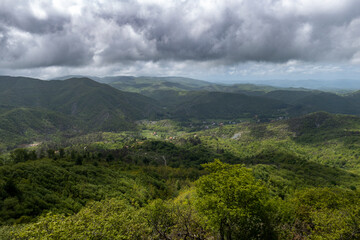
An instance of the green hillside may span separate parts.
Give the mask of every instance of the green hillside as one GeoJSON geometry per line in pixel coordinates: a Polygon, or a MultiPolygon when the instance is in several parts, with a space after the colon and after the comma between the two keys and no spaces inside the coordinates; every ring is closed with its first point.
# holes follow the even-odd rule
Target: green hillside
{"type": "Polygon", "coordinates": [[[110,84],[117,83],[130,86],[135,89],[125,88],[128,90],[141,92],[142,94],[120,91],[106,84],[99,83],[87,78],[76,78],[61,80],[44,81],[30,78],[2,76],[0,80],[0,115],[3,120],[0,130],[2,137],[2,149],[22,143],[43,140],[47,134],[51,135],[58,134],[68,137],[74,134],[83,134],[99,131],[122,131],[136,128],[135,121],[145,119],[151,120],[170,119],[175,119],[183,121],[230,120],[244,120],[266,121],[282,118],[292,117],[318,111],[356,115],[360,113],[360,101],[357,92],[347,96],[342,96],[326,92],[289,89],[279,89],[263,86],[244,84],[229,86],[223,86],[186,78],[116,77],[106,78],[110,84]],[[14,129],[17,124],[22,127],[14,129]],[[206,89],[201,91],[193,89],[206,89]]]}
{"type": "Polygon", "coordinates": [[[183,102],[177,105],[173,115],[178,118],[187,118],[210,119],[228,119],[252,117],[259,115],[266,117],[271,117],[280,116],[286,114],[286,109],[288,105],[277,100],[267,99],[262,97],[252,96],[242,94],[215,92],[196,92],[198,93],[184,94],[183,102]]]}
{"type": "Polygon", "coordinates": [[[106,83],[120,90],[139,93],[151,97],[156,97],[163,94],[164,92],[177,91],[181,92],[184,91],[199,91],[218,92],[241,93],[257,96],[263,95],[267,92],[282,89],[274,87],[250,84],[241,84],[225,85],[216,83],[212,83],[194,79],[177,77],[126,77],[108,77],[95,80],[106,83]]]}
{"type": "Polygon", "coordinates": [[[235,238],[260,239],[312,239],[338,239],[339,233],[352,240],[355,232],[360,226],[358,203],[360,199],[360,150],[360,117],[319,112],[296,118],[265,123],[246,123],[225,125],[197,132],[188,132],[174,121],[141,121],[141,130],[72,138],[64,145],[49,142],[32,150],[17,149],[1,157],[0,176],[0,237],[26,239],[74,239],[96,235],[108,239],[161,239],[164,233],[169,239],[183,239],[186,234],[196,235],[201,239],[215,239],[221,235],[217,219],[226,219],[234,224],[234,230],[224,229],[235,238]],[[149,131],[158,133],[150,137],[149,131]],[[256,229],[248,231],[238,229],[256,229]],[[178,134],[170,139],[171,134],[178,134]],[[243,217],[244,210],[248,214],[243,217]]]}
{"type": "Polygon", "coordinates": [[[92,121],[98,118],[107,118],[108,114],[110,118],[114,117],[134,119],[139,119],[148,117],[158,110],[155,105],[154,101],[139,94],[122,92],[110,87],[105,84],[101,84],[86,78],[80,78],[70,79],[63,81],[45,81],[34,79],[4,77],[0,77],[0,100],[3,105],[26,107],[38,107],[52,110],[79,117],[84,120],[88,121],[92,121]]]}
{"type": "Polygon", "coordinates": [[[204,91],[172,91],[155,91],[149,96],[155,99],[164,107],[165,107],[170,117],[178,119],[227,119],[248,118],[252,118],[256,115],[263,117],[275,117],[287,115],[287,108],[293,107],[278,100],[266,98],[259,96],[251,96],[239,93],[210,92],[204,91]]]}
{"type": "Polygon", "coordinates": [[[84,133],[102,130],[113,131],[131,129],[135,127],[134,121],[147,118],[148,119],[160,117],[162,111],[157,105],[156,101],[139,94],[123,92],[113,88],[105,84],[101,84],[89,79],[83,78],[60,81],[44,81],[35,79],[16,77],[0,77],[0,100],[1,104],[0,111],[1,124],[0,131],[2,136],[1,143],[11,145],[25,141],[29,142],[37,138],[57,133],[67,134],[68,133],[84,133]]]}
{"type": "Polygon", "coordinates": [[[97,81],[109,84],[115,88],[125,91],[138,93],[157,100],[159,105],[166,107],[167,117],[180,117],[178,116],[202,119],[207,118],[224,119],[235,118],[246,115],[263,115],[264,113],[262,106],[259,107],[257,113],[250,108],[259,106],[258,102],[263,102],[264,107],[269,109],[266,114],[267,116],[272,110],[274,117],[278,116],[270,105],[276,104],[273,99],[280,101],[286,106],[286,113],[290,116],[298,116],[309,113],[319,111],[326,111],[332,113],[352,114],[356,115],[360,114],[360,101],[357,92],[346,96],[328,92],[324,92],[317,90],[311,90],[300,88],[279,88],[270,86],[249,84],[241,84],[225,85],[212,83],[188,78],[174,77],[144,77],[122,76],[100,78],[91,77],[97,81]],[[255,97],[263,97],[261,98],[252,98],[251,103],[247,100],[239,99],[238,103],[234,104],[236,100],[232,94],[242,94],[255,97]],[[244,102],[250,107],[246,112],[241,106],[244,102]],[[211,103],[214,110],[210,115],[211,110],[205,103],[211,103]],[[227,97],[223,97],[226,93],[230,93],[227,97]],[[214,99],[216,104],[212,104],[214,99]],[[221,108],[222,111],[215,110],[221,108]],[[216,107],[217,104],[221,106],[216,107]]]}
{"type": "Polygon", "coordinates": [[[275,99],[286,102],[290,104],[297,104],[300,100],[310,96],[312,96],[318,93],[320,93],[320,91],[304,91],[296,90],[292,91],[286,90],[276,90],[268,92],[264,95],[266,97],[275,99]]]}
{"type": "Polygon", "coordinates": [[[41,109],[24,108],[18,107],[0,114],[0,151],[4,151],[8,148],[14,147],[21,143],[29,143],[41,139],[43,140],[50,139],[49,136],[53,134],[61,134],[63,135],[69,133],[70,135],[75,134],[77,130],[81,129],[80,122],[73,118],[57,112],[41,109]]]}
{"type": "Polygon", "coordinates": [[[296,101],[295,104],[302,105],[308,108],[310,112],[321,111],[325,111],[333,113],[352,114],[359,114],[360,112],[359,105],[347,97],[343,97],[332,93],[327,93],[324,92],[316,94],[310,95],[296,101]]]}
{"type": "MultiPolygon", "coordinates": [[[[261,85],[247,84],[241,84],[225,85],[210,83],[192,79],[164,77],[165,78],[147,77],[127,77],[115,77],[103,78],[105,82],[116,88],[127,91],[140,93],[157,100],[164,106],[178,108],[186,108],[187,110],[180,113],[184,116],[194,117],[195,115],[202,119],[207,117],[220,119],[235,118],[244,113],[244,109],[234,108],[234,99],[231,94],[227,98],[222,97],[216,102],[225,108],[229,107],[222,112],[215,110],[214,114],[204,114],[196,110],[197,101],[211,102],[214,96],[213,92],[230,93],[244,94],[250,96],[254,96],[275,99],[287,105],[287,113],[292,116],[297,116],[311,112],[322,111],[326,111],[332,113],[353,114],[357,115],[360,114],[360,100],[356,93],[346,96],[338,95],[334,93],[298,88],[281,88],[261,85]],[[184,112],[193,112],[198,112],[195,114],[187,114],[184,112]],[[198,92],[207,92],[210,94],[202,93],[198,92]],[[231,113],[230,108],[232,108],[233,114],[231,113]]],[[[265,99],[260,99],[253,98],[254,106],[259,102],[264,102],[264,106],[269,107],[270,104],[266,103],[265,99]]],[[[262,110],[261,106],[256,114],[262,115],[262,110]]],[[[249,103],[250,109],[248,112],[253,112],[249,103]]],[[[241,105],[241,99],[238,105],[241,105]]],[[[206,109],[208,107],[202,106],[206,109]]],[[[176,111],[175,115],[178,116],[176,111]]]]}
{"type": "Polygon", "coordinates": [[[360,101],[357,101],[357,98],[355,94],[348,96],[343,96],[332,93],[327,92],[315,91],[299,91],[279,90],[269,92],[264,95],[265,97],[279,100],[287,103],[293,106],[289,112],[295,115],[300,115],[312,112],[320,111],[324,111],[332,113],[351,114],[357,115],[360,114],[360,101]]]}
{"type": "MultiPolygon", "coordinates": [[[[140,93],[147,96],[152,96],[156,94],[154,92],[162,93],[160,91],[197,91],[222,92],[245,93],[252,95],[261,95],[266,92],[277,90],[281,88],[262,85],[246,84],[222,84],[209,82],[190,78],[178,77],[151,77],[143,76],[139,77],[129,76],[99,77],[92,77],[88,77],[99,82],[108,84],[120,90],[124,91],[140,93]]],[[[80,76],[63,76],[55,79],[64,80],[80,76]]]]}
{"type": "Polygon", "coordinates": [[[143,77],[122,76],[112,77],[99,78],[95,80],[106,83],[117,89],[124,91],[142,93],[140,94],[147,95],[152,93],[150,92],[161,90],[174,90],[178,91],[199,90],[205,87],[215,85],[209,82],[189,78],[175,77],[143,77]]]}

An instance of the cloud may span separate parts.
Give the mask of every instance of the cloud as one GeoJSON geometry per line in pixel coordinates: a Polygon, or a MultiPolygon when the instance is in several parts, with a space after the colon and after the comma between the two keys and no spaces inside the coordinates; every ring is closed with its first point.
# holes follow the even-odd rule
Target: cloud
{"type": "Polygon", "coordinates": [[[164,0],[160,1],[150,0],[125,1],[105,0],[84,1],[76,0],[52,1],[30,0],[3,0],[0,4],[0,69],[20,69],[50,67],[96,67],[136,65],[153,66],[164,66],[164,62],[173,62],[177,66],[197,63],[212,66],[218,65],[231,66],[246,62],[284,63],[295,60],[305,62],[346,62],[359,63],[360,47],[360,2],[356,0],[241,0],[182,0],[164,0]]]}
{"type": "Polygon", "coordinates": [[[3,26],[11,28],[13,27],[21,31],[27,32],[33,34],[42,34],[58,32],[63,30],[65,24],[70,22],[71,18],[66,14],[57,11],[55,7],[48,2],[43,2],[24,0],[25,1],[2,0],[0,3],[0,22],[3,26]]]}

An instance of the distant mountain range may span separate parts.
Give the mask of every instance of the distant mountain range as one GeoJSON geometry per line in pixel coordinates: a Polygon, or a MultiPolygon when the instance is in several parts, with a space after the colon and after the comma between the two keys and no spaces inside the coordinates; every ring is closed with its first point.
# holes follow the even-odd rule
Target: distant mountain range
{"type": "Polygon", "coordinates": [[[157,83],[161,81],[165,82],[174,82],[178,84],[190,83],[191,85],[195,85],[203,87],[207,85],[215,86],[219,87],[220,86],[224,87],[240,85],[242,86],[246,85],[251,86],[259,86],[271,88],[299,88],[317,90],[336,92],[347,92],[356,90],[360,89],[360,80],[349,79],[323,80],[310,79],[300,80],[286,80],[282,79],[276,80],[277,79],[269,80],[256,80],[246,81],[242,80],[229,82],[211,82],[189,78],[179,77],[148,77],[144,76],[140,77],[128,76],[102,77],[89,76],[75,75],[70,75],[54,78],[60,80],[82,77],[86,77],[102,83],[113,84],[117,84],[121,85],[126,82],[131,85],[135,82],[139,83],[140,82],[145,80],[147,84],[151,84],[152,81],[156,81],[157,83]]]}
{"type": "MultiPolygon", "coordinates": [[[[113,87],[123,91],[135,92],[145,94],[157,90],[175,90],[180,91],[199,90],[215,85],[217,85],[209,82],[189,78],[177,77],[145,77],[123,76],[105,77],[99,78],[101,77],[86,76],[95,81],[108,84],[113,87]]],[[[74,75],[69,76],[65,76],[54,79],[57,80],[64,80],[74,78],[80,78],[85,76],[74,75]]]]}
{"type": "Polygon", "coordinates": [[[289,88],[303,88],[320,90],[327,91],[351,91],[355,89],[360,89],[360,80],[345,79],[327,80],[322,80],[309,79],[305,80],[255,80],[250,82],[261,85],[267,85],[276,87],[289,88]]]}
{"type": "Polygon", "coordinates": [[[130,77],[126,76],[97,78],[90,79],[82,76],[63,77],[58,80],[46,81],[32,78],[1,76],[0,81],[0,145],[8,146],[60,133],[64,136],[99,131],[116,131],[136,129],[136,121],[142,119],[163,119],[167,118],[181,121],[195,119],[220,119],[218,120],[249,118],[265,121],[277,118],[300,116],[311,112],[324,111],[331,113],[336,113],[360,115],[360,92],[343,95],[315,90],[288,88],[279,88],[260,85],[247,84],[221,85],[193,79],[173,77],[130,77]]]}

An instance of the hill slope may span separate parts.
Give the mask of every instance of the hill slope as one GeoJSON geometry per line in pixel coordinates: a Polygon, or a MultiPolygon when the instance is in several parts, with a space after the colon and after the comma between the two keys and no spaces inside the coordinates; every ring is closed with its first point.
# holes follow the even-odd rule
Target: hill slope
{"type": "Polygon", "coordinates": [[[286,114],[286,108],[289,106],[280,101],[273,99],[268,99],[261,97],[235,93],[211,92],[190,92],[186,93],[181,93],[175,97],[178,104],[174,107],[173,116],[177,118],[218,119],[228,119],[248,117],[255,117],[253,115],[274,116],[286,114]]]}
{"type": "Polygon", "coordinates": [[[0,77],[0,100],[2,104],[15,107],[21,107],[42,108],[63,113],[67,115],[73,116],[88,122],[94,127],[105,127],[104,122],[117,119],[122,120],[135,120],[149,117],[156,114],[159,111],[154,100],[138,94],[119,91],[105,84],[101,84],[86,78],[80,78],[70,79],[63,81],[44,81],[35,79],[6,77],[0,77]]]}
{"type": "Polygon", "coordinates": [[[104,130],[108,131],[129,129],[134,127],[134,121],[140,119],[157,117],[157,115],[162,113],[155,100],[149,98],[139,94],[123,92],[113,88],[105,84],[101,84],[86,78],[71,79],[63,81],[44,81],[36,79],[17,77],[0,77],[0,118],[2,122],[0,130],[3,136],[11,136],[16,139],[15,135],[24,135],[24,133],[29,131],[37,134],[34,135],[53,133],[59,130],[64,131],[69,129],[86,132],[104,130]]]}

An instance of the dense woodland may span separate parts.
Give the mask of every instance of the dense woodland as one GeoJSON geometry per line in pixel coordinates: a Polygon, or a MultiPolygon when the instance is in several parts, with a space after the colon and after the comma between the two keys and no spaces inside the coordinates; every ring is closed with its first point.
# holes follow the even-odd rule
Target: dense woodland
{"type": "Polygon", "coordinates": [[[39,80],[15,79],[0,81],[1,112],[0,201],[0,239],[300,239],[360,239],[360,119],[357,115],[357,92],[345,96],[317,91],[272,88],[246,85],[229,87],[179,79],[125,79],[122,86],[120,80],[109,78],[101,81],[124,90],[138,93],[123,92],[88,79],[44,82],[39,80]],[[73,89],[71,81],[79,84],[73,89]],[[335,105],[330,102],[335,101],[340,105],[335,105]]]}

